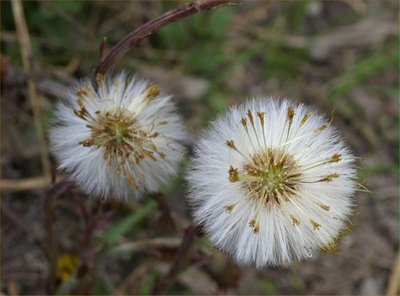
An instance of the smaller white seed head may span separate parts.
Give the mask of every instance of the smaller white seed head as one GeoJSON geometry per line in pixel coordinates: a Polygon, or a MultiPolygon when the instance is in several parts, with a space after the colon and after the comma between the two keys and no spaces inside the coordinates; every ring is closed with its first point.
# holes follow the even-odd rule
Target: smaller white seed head
{"type": "Polygon", "coordinates": [[[56,123],[50,131],[50,138],[53,152],[60,164],[60,168],[65,170],[71,174],[71,178],[88,193],[103,198],[114,196],[122,198],[139,197],[145,192],[153,192],[159,190],[160,186],[176,173],[178,165],[184,151],[182,144],[185,135],[185,131],[182,121],[176,113],[175,107],[168,96],[160,95],[159,87],[120,72],[112,78],[106,78],[100,73],[97,78],[98,87],[97,91],[88,79],[71,92],[69,101],[63,104],[59,104],[56,114],[56,123]]]}
{"type": "Polygon", "coordinates": [[[277,100],[271,98],[260,100],[253,100],[237,107],[233,107],[215,121],[196,147],[188,176],[190,191],[189,198],[194,207],[194,215],[197,222],[203,225],[210,238],[218,247],[234,256],[239,262],[252,263],[259,267],[284,265],[310,257],[317,250],[337,252],[337,243],[347,228],[352,210],[352,198],[357,185],[353,180],[357,172],[352,167],[354,158],[334,128],[321,116],[302,105],[295,105],[289,100],[277,100]]]}

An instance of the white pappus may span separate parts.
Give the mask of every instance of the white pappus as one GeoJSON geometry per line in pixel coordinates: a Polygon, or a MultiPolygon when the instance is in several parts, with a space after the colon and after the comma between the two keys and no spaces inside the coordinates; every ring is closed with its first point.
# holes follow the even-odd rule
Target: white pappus
{"type": "Polygon", "coordinates": [[[190,191],[189,200],[193,207],[195,220],[202,225],[212,241],[222,250],[230,254],[239,262],[247,264],[254,264],[258,267],[284,265],[311,257],[316,250],[336,252],[339,239],[347,228],[352,210],[356,171],[353,167],[354,158],[338,133],[323,116],[319,115],[303,105],[296,105],[292,101],[265,98],[251,101],[231,109],[216,119],[197,145],[187,178],[190,191]]]}
{"type": "Polygon", "coordinates": [[[176,174],[179,163],[184,152],[182,142],[185,137],[185,131],[183,123],[169,97],[161,94],[158,86],[122,72],[111,77],[98,74],[96,78],[97,90],[88,78],[70,92],[69,101],[59,104],[55,116],[55,123],[50,132],[50,138],[52,151],[59,163],[59,168],[70,174],[70,178],[89,194],[103,198],[114,196],[119,198],[140,197],[143,193],[158,191],[161,185],[176,174]]]}

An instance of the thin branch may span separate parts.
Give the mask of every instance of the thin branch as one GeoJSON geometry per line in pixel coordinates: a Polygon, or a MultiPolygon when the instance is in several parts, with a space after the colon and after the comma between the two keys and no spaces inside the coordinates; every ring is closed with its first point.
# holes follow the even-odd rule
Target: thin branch
{"type": "Polygon", "coordinates": [[[38,138],[40,146],[42,167],[45,176],[50,176],[51,173],[49,156],[47,143],[43,126],[41,122],[42,115],[41,104],[33,77],[32,55],[31,50],[31,44],[24,13],[21,0],[12,0],[11,3],[17,32],[17,36],[20,46],[24,69],[27,75],[28,81],[28,91],[32,106],[35,127],[37,131],[38,138]]]}
{"type": "Polygon", "coordinates": [[[152,34],[161,27],[189,16],[196,13],[206,11],[224,6],[237,4],[226,0],[200,0],[193,3],[189,3],[167,12],[161,16],[142,25],[130,33],[115,45],[100,62],[95,69],[93,80],[95,84],[97,74],[104,74],[127,52],[142,40],[152,34]]]}
{"type": "Polygon", "coordinates": [[[46,227],[48,243],[49,253],[49,270],[48,289],[50,296],[54,293],[56,286],[57,269],[58,249],[57,237],[55,225],[56,221],[56,217],[54,200],[53,191],[47,191],[44,206],[44,211],[46,215],[46,227]]]}

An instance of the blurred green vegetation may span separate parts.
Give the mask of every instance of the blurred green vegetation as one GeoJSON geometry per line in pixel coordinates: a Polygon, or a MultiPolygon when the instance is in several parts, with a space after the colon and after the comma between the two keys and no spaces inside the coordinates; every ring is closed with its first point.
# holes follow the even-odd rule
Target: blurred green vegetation
{"type": "MultiPolygon", "coordinates": [[[[158,33],[150,39],[151,47],[158,50],[145,58],[143,62],[158,65],[166,65],[170,62],[164,60],[164,51],[172,51],[180,58],[170,66],[183,66],[182,71],[207,79],[211,84],[209,91],[203,99],[213,112],[210,116],[224,109],[227,105],[229,96],[247,96],[246,92],[239,90],[232,91],[225,83],[238,66],[259,64],[261,77],[267,80],[276,79],[297,87],[301,82],[303,70],[314,66],[308,55],[308,48],[288,48],[283,41],[284,37],[293,34],[303,34],[309,2],[303,0],[295,3],[288,9],[281,9],[275,18],[268,21],[267,29],[259,34],[258,38],[239,51],[229,48],[229,34],[232,18],[235,14],[235,9],[230,7],[197,14],[178,22],[170,24],[160,29],[158,33]]],[[[41,65],[67,65],[71,58],[76,55],[84,57],[76,75],[82,75],[91,72],[98,59],[98,45],[103,37],[107,37],[109,45],[116,42],[125,34],[107,34],[107,36],[97,36],[92,40],[80,33],[69,23],[58,15],[52,7],[36,1],[24,1],[23,3],[32,42],[34,56],[41,65]]],[[[380,72],[397,64],[399,58],[389,52],[395,45],[395,40],[384,44],[377,50],[372,50],[338,72],[334,78],[326,83],[322,88],[328,95],[328,99],[338,101],[345,100],[345,95],[355,86],[380,72]]],[[[51,4],[85,28],[89,25],[90,14],[95,5],[89,1],[71,1],[55,0],[51,4]]],[[[2,1],[2,27],[4,31],[14,31],[14,23],[9,1],[2,1]]],[[[18,43],[2,44],[2,50],[15,64],[22,65],[18,43]]],[[[179,2],[167,1],[161,3],[163,11],[178,6],[179,2]]],[[[352,108],[343,108],[340,110],[350,116],[356,115],[357,107],[352,108]]],[[[391,90],[384,87],[376,86],[377,91],[385,92],[391,90]]],[[[321,27],[321,33],[330,28],[321,27]]],[[[125,27],[126,33],[133,28],[125,27]]],[[[334,20],[343,21],[343,17],[334,20]]],[[[130,55],[135,59],[134,52],[130,55]]]]}

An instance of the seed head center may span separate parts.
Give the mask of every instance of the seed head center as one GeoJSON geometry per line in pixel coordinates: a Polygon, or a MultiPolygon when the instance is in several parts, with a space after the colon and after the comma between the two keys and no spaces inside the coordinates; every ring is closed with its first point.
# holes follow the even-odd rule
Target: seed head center
{"type": "Polygon", "coordinates": [[[281,199],[291,195],[298,185],[300,174],[296,172],[297,165],[293,157],[283,151],[271,149],[266,151],[252,155],[251,162],[246,163],[244,166],[244,171],[247,176],[248,181],[244,183],[251,197],[269,202],[274,200],[279,204],[281,199]]]}
{"type": "Polygon", "coordinates": [[[261,170],[260,175],[260,176],[263,180],[262,182],[264,187],[269,191],[273,191],[275,188],[279,188],[279,185],[283,183],[285,181],[284,178],[284,171],[281,169],[274,167],[271,166],[269,169],[263,172],[261,170]]]}
{"type": "Polygon", "coordinates": [[[137,128],[135,125],[136,121],[133,115],[129,111],[121,109],[116,109],[116,110],[98,114],[96,120],[96,125],[91,127],[92,131],[91,138],[99,145],[104,146],[105,149],[113,151],[117,153],[129,152],[132,148],[132,144],[134,139],[134,135],[137,128]]]}

